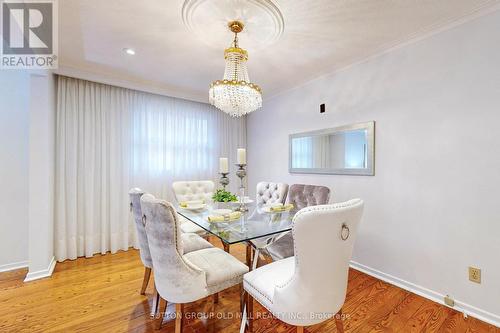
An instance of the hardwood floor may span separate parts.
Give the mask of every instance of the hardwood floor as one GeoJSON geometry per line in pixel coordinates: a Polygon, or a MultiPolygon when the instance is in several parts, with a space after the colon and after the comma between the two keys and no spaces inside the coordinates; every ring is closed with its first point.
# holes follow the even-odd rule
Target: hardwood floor
{"type": "MultiPolygon", "coordinates": [[[[144,269],[140,261],[138,251],[132,250],[112,255],[96,256],[92,258],[58,263],[52,278],[23,283],[26,270],[0,273],[0,332],[173,332],[173,320],[169,320],[175,312],[175,304],[169,304],[167,317],[160,331],[153,331],[153,321],[149,316],[152,299],[152,282],[148,287],[144,296],[139,294],[142,284],[144,269]]],[[[464,319],[462,314],[352,269],[349,275],[347,298],[343,308],[345,332],[493,332],[500,333],[499,329],[473,318],[464,319]]],[[[209,328],[214,332],[232,333],[240,331],[238,286],[220,294],[219,303],[215,305],[216,318],[211,320],[190,318],[185,322],[184,333],[206,332],[209,328]]],[[[260,333],[283,332],[296,332],[293,328],[272,318],[256,302],[255,311],[260,318],[254,321],[254,332],[260,333]]],[[[307,327],[306,332],[336,332],[334,319],[319,325],[307,327]]],[[[205,301],[200,301],[184,307],[187,314],[192,317],[205,308],[205,301]]],[[[231,253],[244,262],[246,250],[241,246],[231,246],[231,253]]],[[[218,247],[221,242],[213,241],[218,247]]]]}

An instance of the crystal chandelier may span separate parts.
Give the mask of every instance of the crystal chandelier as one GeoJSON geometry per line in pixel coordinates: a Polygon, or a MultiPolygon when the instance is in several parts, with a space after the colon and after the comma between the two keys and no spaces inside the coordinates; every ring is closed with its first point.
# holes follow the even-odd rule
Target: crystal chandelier
{"type": "Polygon", "coordinates": [[[233,44],[228,48],[224,52],[226,64],[223,80],[214,81],[210,86],[209,95],[209,102],[219,109],[235,117],[239,117],[256,110],[262,106],[262,93],[259,86],[250,82],[246,64],[248,57],[247,51],[239,47],[238,42],[238,34],[242,31],[244,26],[242,22],[238,21],[233,21],[228,23],[228,27],[235,35],[233,44]]]}

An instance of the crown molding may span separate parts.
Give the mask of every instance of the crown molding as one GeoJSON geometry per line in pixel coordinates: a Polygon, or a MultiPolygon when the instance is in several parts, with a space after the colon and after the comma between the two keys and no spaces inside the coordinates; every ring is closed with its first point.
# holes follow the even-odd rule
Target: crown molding
{"type": "Polygon", "coordinates": [[[151,81],[137,79],[131,76],[123,76],[108,72],[98,72],[92,69],[84,69],[74,65],[60,64],[58,69],[54,70],[55,75],[56,74],[81,79],[114,86],[160,95],[204,103],[208,103],[208,89],[206,94],[203,94],[184,90],[151,81]]]}

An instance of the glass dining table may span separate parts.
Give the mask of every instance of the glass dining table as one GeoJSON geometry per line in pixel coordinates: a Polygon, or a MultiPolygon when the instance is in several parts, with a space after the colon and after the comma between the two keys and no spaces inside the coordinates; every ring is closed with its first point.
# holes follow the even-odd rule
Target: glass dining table
{"type": "Polygon", "coordinates": [[[252,268],[252,247],[249,241],[260,238],[272,238],[277,236],[292,229],[292,220],[297,210],[293,209],[288,211],[276,212],[271,212],[268,206],[258,205],[254,203],[247,204],[248,211],[241,213],[241,217],[232,221],[210,222],[208,217],[215,214],[213,205],[208,205],[204,210],[189,210],[177,205],[175,208],[179,214],[208,232],[208,233],[217,237],[223,242],[224,248],[229,253],[229,246],[233,244],[242,243],[246,243],[246,261],[249,268],[252,268]]]}

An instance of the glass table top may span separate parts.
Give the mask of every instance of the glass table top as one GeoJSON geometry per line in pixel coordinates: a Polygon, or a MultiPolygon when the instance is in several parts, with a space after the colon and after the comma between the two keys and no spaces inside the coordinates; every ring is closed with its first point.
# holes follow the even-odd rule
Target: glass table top
{"type": "MultiPolygon", "coordinates": [[[[203,210],[193,211],[180,207],[179,205],[175,206],[178,213],[184,217],[210,233],[218,237],[224,242],[228,244],[233,244],[250,240],[262,237],[276,235],[291,230],[292,226],[292,220],[297,210],[293,209],[289,211],[271,213],[265,206],[253,204],[247,204],[248,211],[243,213],[239,219],[232,221],[214,223],[208,221],[208,215],[214,215],[213,210],[217,208],[212,205],[207,205],[207,208],[203,210]]],[[[237,205],[231,208],[236,209],[237,205]]]]}

